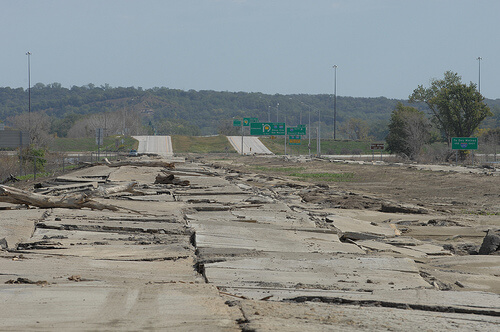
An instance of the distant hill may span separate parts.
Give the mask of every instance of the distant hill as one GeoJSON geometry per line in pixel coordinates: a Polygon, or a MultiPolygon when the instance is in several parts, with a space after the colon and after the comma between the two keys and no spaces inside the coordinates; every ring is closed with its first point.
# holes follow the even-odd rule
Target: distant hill
{"type": "MultiPolygon", "coordinates": [[[[91,84],[79,87],[64,88],[58,82],[46,85],[38,83],[32,87],[31,96],[32,112],[45,111],[53,120],[52,132],[64,137],[69,125],[86,116],[97,113],[123,111],[140,113],[143,123],[145,133],[155,131],[159,134],[190,134],[209,135],[216,134],[224,127],[230,127],[234,117],[257,117],[261,121],[276,121],[277,113],[279,122],[285,121],[290,125],[295,125],[309,122],[309,115],[311,123],[316,125],[321,115],[322,131],[331,133],[333,125],[333,96],[328,94],[312,95],[300,94],[290,95],[237,92],[198,91],[192,90],[187,91],[162,87],[149,89],[130,87],[121,87],[113,88],[108,85],[97,87],[91,84]]],[[[371,135],[382,140],[385,136],[390,115],[397,102],[407,103],[403,100],[389,99],[384,97],[372,98],[360,98],[337,96],[337,125],[339,129],[348,118],[358,118],[368,122],[371,129],[371,135]]],[[[3,87],[0,91],[0,121],[5,121],[12,116],[28,111],[28,93],[26,89],[3,87]]],[[[496,114],[495,118],[490,118],[486,124],[493,126],[500,124],[500,100],[486,100],[496,114]]],[[[425,105],[414,105],[420,109],[425,110],[425,105]]]]}

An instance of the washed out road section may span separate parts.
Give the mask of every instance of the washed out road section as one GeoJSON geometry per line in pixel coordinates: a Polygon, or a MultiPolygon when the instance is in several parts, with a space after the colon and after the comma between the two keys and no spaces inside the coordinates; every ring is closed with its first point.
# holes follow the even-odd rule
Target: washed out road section
{"type": "Polygon", "coordinates": [[[243,154],[273,154],[259,139],[258,137],[243,137],[243,142],[241,136],[226,136],[231,144],[238,153],[242,154],[242,141],[243,143],[243,154]]]}
{"type": "Polygon", "coordinates": [[[156,154],[162,156],[168,157],[169,156],[173,156],[174,152],[172,147],[171,136],[132,136],[139,141],[138,152],[140,154],[156,154]]]}

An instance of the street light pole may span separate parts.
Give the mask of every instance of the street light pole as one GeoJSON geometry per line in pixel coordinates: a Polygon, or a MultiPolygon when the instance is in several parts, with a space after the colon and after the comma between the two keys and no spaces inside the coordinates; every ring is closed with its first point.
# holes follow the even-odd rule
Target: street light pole
{"type": "Polygon", "coordinates": [[[334,133],[333,137],[335,141],[336,139],[336,118],[337,114],[336,107],[336,95],[337,75],[337,65],[335,65],[333,66],[334,70],[334,129],[334,133]]]}
{"type": "Polygon", "coordinates": [[[321,133],[320,129],[321,125],[321,108],[318,108],[318,128],[317,135],[318,133],[318,138],[317,143],[318,141],[317,150],[317,154],[319,158],[321,155],[321,133]]]}
{"type": "Polygon", "coordinates": [[[271,106],[268,106],[268,122],[271,122],[270,115],[271,110],[271,106]]]}
{"type": "Polygon", "coordinates": [[[481,91],[481,68],[480,64],[481,64],[482,57],[478,57],[477,59],[479,64],[479,71],[478,86],[478,90],[480,94],[481,91]]]}
{"type": "Polygon", "coordinates": [[[30,142],[31,144],[31,80],[30,75],[31,77],[30,62],[30,57],[32,53],[28,51],[26,54],[27,55],[28,65],[28,91],[29,99],[29,103],[28,126],[28,133],[30,142]]]}
{"type": "Polygon", "coordinates": [[[311,146],[310,148],[311,140],[311,130],[310,115],[311,109],[309,106],[308,123],[308,136],[309,136],[308,146],[309,158],[311,155],[311,146]]]}
{"type": "Polygon", "coordinates": [[[278,119],[279,107],[279,103],[277,103],[276,110],[277,108],[276,121],[278,124],[278,119]]]}

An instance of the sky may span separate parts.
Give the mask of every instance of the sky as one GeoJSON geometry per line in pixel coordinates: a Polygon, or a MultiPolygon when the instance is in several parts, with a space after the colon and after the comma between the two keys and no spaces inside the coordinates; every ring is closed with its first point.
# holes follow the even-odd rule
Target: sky
{"type": "Polygon", "coordinates": [[[25,52],[30,52],[31,83],[61,83],[63,87],[82,86],[91,83],[97,86],[108,84],[113,87],[166,87],[171,89],[258,92],[269,94],[333,94],[336,90],[337,96],[366,97],[383,97],[405,100],[418,85],[429,86],[431,80],[442,78],[445,71],[450,70],[459,74],[465,84],[480,82],[481,93],[487,98],[500,99],[500,42],[500,1],[496,0],[18,0],[0,0],[0,87],[28,88],[28,57],[25,52]]]}

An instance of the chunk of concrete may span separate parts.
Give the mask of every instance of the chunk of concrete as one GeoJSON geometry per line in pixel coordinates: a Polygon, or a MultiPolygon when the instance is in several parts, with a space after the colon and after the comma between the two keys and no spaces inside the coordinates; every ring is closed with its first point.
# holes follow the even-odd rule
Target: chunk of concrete
{"type": "Polygon", "coordinates": [[[482,255],[486,255],[494,253],[500,251],[500,231],[496,231],[496,232],[490,229],[487,233],[483,240],[482,244],[479,250],[479,254],[482,255]]]}
{"type": "Polygon", "coordinates": [[[381,225],[373,224],[370,222],[352,218],[343,216],[331,215],[326,217],[326,222],[330,221],[337,230],[339,234],[339,238],[344,238],[354,240],[366,240],[389,237],[395,237],[397,234],[397,230],[390,227],[390,225],[381,225]]]}

